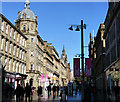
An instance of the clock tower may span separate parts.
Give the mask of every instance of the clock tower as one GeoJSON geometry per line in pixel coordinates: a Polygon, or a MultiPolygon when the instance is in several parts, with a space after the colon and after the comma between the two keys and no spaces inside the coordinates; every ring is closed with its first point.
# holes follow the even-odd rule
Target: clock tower
{"type": "Polygon", "coordinates": [[[39,74],[37,72],[38,70],[37,69],[38,67],[36,59],[37,59],[38,53],[37,48],[38,40],[37,35],[38,37],[37,26],[37,16],[35,16],[35,15],[30,9],[30,2],[27,0],[25,2],[25,4],[24,9],[20,12],[19,10],[18,14],[17,19],[15,23],[16,23],[16,28],[20,30],[28,39],[27,40],[26,46],[27,50],[26,61],[27,62],[26,69],[26,74],[28,75],[27,78],[27,82],[28,82],[32,85],[36,86],[37,88],[37,82],[36,80],[39,74]]]}

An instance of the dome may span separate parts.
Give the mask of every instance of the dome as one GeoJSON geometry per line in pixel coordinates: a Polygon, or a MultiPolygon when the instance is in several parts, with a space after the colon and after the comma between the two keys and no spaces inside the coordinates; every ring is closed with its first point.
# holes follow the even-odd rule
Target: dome
{"type": "Polygon", "coordinates": [[[19,13],[17,17],[17,19],[23,18],[34,19],[35,19],[35,15],[34,14],[30,9],[30,2],[27,0],[25,2],[25,6],[24,10],[19,13]]]}
{"type": "Polygon", "coordinates": [[[17,19],[24,18],[35,19],[35,15],[34,14],[31,10],[26,8],[27,9],[25,9],[19,13],[17,19]]]}

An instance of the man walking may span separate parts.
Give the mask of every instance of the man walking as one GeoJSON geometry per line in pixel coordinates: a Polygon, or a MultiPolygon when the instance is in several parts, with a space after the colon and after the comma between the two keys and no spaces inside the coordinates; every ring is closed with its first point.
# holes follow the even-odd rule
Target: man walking
{"type": "Polygon", "coordinates": [[[31,90],[30,84],[29,86],[27,82],[25,89],[26,97],[26,102],[27,102],[27,101],[27,97],[29,101],[28,102],[30,102],[30,98],[31,90]]]}
{"type": "Polygon", "coordinates": [[[21,87],[20,89],[20,84],[18,84],[16,90],[16,102],[20,102],[21,90],[20,91],[21,87]]]}
{"type": "Polygon", "coordinates": [[[57,97],[59,94],[59,86],[57,86],[57,97]]]}

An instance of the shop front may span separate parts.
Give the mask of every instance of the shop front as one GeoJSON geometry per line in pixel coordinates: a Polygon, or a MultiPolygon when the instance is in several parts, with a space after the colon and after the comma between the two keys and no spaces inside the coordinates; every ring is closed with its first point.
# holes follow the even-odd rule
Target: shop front
{"type": "Polygon", "coordinates": [[[3,76],[3,83],[4,85],[7,84],[11,86],[12,88],[16,89],[17,85],[18,84],[25,85],[25,80],[27,76],[28,75],[17,73],[15,73],[4,71],[3,76]]]}
{"type": "Polygon", "coordinates": [[[120,88],[120,64],[119,66],[120,61],[118,64],[118,62],[114,64],[115,65],[110,66],[110,68],[106,70],[106,82],[107,88],[109,88],[112,94],[113,92],[114,94],[114,87],[118,85],[120,88]]]}
{"type": "Polygon", "coordinates": [[[15,83],[14,85],[15,81],[15,74],[14,73],[6,72],[5,71],[4,78],[4,84],[7,84],[13,87],[14,89],[15,87],[15,83]]]}

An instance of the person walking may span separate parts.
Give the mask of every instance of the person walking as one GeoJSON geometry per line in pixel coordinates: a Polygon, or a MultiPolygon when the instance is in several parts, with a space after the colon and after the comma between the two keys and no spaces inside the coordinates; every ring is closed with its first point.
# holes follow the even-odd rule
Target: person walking
{"type": "Polygon", "coordinates": [[[27,102],[27,101],[27,97],[29,101],[28,102],[30,102],[30,98],[31,90],[30,84],[29,86],[27,82],[25,89],[26,97],[25,101],[26,99],[26,102],[27,102]]]}
{"type": "Polygon", "coordinates": [[[52,86],[48,85],[47,88],[48,94],[48,98],[50,95],[50,87],[52,86]]]}
{"type": "Polygon", "coordinates": [[[119,86],[118,85],[114,87],[116,88],[114,88],[116,100],[120,99],[119,98],[119,86]]]}
{"type": "Polygon", "coordinates": [[[22,85],[21,84],[20,89],[21,99],[23,102],[24,98],[24,89],[22,85]]]}
{"type": "Polygon", "coordinates": [[[68,88],[69,87],[65,86],[65,100],[67,100],[68,96],[68,88]]]}
{"type": "Polygon", "coordinates": [[[20,84],[18,84],[16,90],[15,89],[16,97],[16,102],[20,102],[21,91],[20,84]]]}
{"type": "Polygon", "coordinates": [[[59,84],[57,87],[57,96],[59,96],[59,84]]]}
{"type": "Polygon", "coordinates": [[[62,100],[63,88],[61,86],[60,91],[60,97],[61,97],[60,101],[62,101],[62,100]]]}
{"type": "Polygon", "coordinates": [[[53,98],[56,94],[56,86],[54,84],[53,89],[53,98]]]}
{"type": "Polygon", "coordinates": [[[41,96],[42,94],[42,87],[40,86],[38,86],[38,90],[37,93],[38,91],[38,96],[41,96]]]}

